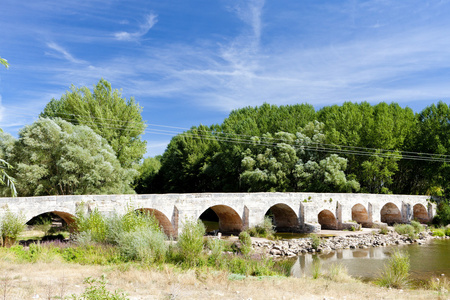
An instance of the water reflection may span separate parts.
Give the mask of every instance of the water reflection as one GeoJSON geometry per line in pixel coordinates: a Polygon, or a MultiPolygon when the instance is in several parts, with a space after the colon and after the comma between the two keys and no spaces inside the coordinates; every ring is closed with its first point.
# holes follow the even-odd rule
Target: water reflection
{"type": "Polygon", "coordinates": [[[443,274],[446,276],[450,274],[450,255],[448,255],[450,248],[450,240],[437,240],[425,245],[416,245],[359,249],[352,250],[348,249],[339,250],[324,254],[310,255],[303,255],[299,256],[291,271],[293,277],[312,276],[313,261],[316,257],[319,258],[322,264],[322,271],[325,272],[333,263],[339,263],[347,267],[348,272],[351,276],[369,280],[374,279],[379,276],[384,265],[395,249],[399,249],[408,253],[411,261],[411,277],[417,280],[427,280],[434,276],[439,276],[443,274]]]}

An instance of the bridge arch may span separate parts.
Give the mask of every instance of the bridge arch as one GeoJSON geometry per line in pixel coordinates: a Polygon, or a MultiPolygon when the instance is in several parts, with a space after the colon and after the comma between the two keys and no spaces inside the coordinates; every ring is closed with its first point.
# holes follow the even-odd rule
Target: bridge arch
{"type": "Polygon", "coordinates": [[[318,221],[321,226],[322,229],[331,229],[335,230],[338,229],[338,224],[337,220],[335,216],[330,210],[325,209],[318,213],[318,221]]]}
{"type": "Polygon", "coordinates": [[[387,224],[391,225],[395,223],[402,223],[402,217],[400,209],[394,203],[390,202],[383,206],[380,212],[381,222],[387,223],[387,224]]]}
{"type": "Polygon", "coordinates": [[[136,211],[147,213],[150,215],[154,216],[159,224],[159,225],[163,231],[167,236],[176,236],[174,228],[172,224],[166,215],[160,211],[156,209],[150,208],[139,208],[141,209],[136,209],[136,211]]]}
{"type": "Polygon", "coordinates": [[[273,218],[272,221],[275,227],[275,230],[279,232],[297,232],[299,229],[299,220],[297,215],[293,209],[289,205],[281,203],[279,203],[270,207],[266,214],[267,215],[272,215],[273,218]]]}
{"type": "Polygon", "coordinates": [[[61,211],[50,211],[46,212],[42,212],[34,216],[27,220],[26,224],[28,224],[37,221],[38,219],[39,218],[48,214],[52,214],[62,219],[62,221],[66,224],[71,232],[74,230],[73,225],[74,225],[75,217],[73,214],[67,212],[61,211]]]}
{"type": "Polygon", "coordinates": [[[430,221],[429,219],[428,212],[424,205],[423,205],[419,203],[413,206],[413,219],[418,221],[421,223],[426,223],[430,221]]]}
{"type": "MultiPolygon", "coordinates": [[[[225,205],[216,205],[209,207],[217,216],[219,224],[219,231],[223,233],[231,233],[235,234],[241,232],[243,229],[243,221],[239,215],[234,209],[229,206],[225,205]]],[[[208,209],[204,211],[205,213],[208,209]]],[[[199,218],[202,216],[200,214],[199,218]]]]}
{"type": "Polygon", "coordinates": [[[355,221],[365,227],[367,227],[371,225],[372,221],[370,220],[369,215],[367,210],[362,204],[358,203],[359,204],[355,204],[352,208],[351,215],[352,213],[352,220],[355,221]]]}

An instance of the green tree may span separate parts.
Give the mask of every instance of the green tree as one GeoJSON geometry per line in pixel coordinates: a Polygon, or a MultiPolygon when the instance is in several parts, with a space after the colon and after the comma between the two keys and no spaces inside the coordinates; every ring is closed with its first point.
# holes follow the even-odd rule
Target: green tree
{"type": "Polygon", "coordinates": [[[112,194],[133,193],[130,184],[137,172],[136,170],[122,168],[112,149],[104,139],[87,126],[77,126],[58,118],[53,119],[42,118],[19,131],[19,139],[15,140],[11,137],[3,138],[1,142],[1,149],[14,167],[14,176],[17,180],[17,189],[20,195],[26,196],[41,195],[97,194],[112,194]]]}
{"type": "Polygon", "coordinates": [[[141,115],[142,109],[133,97],[128,100],[122,97],[120,92],[116,89],[113,90],[110,83],[103,79],[101,79],[91,92],[87,87],[76,88],[75,86],[58,100],[53,98],[44,109],[40,116],[53,118],[59,117],[76,125],[85,125],[90,127],[98,134],[105,138],[116,154],[118,159],[122,166],[127,168],[140,161],[146,151],[146,142],[141,140],[141,136],[144,132],[145,128],[145,124],[141,115]]]}
{"type": "Polygon", "coordinates": [[[359,190],[359,184],[354,180],[347,180],[345,173],[347,160],[335,154],[328,155],[324,153],[321,144],[326,143],[326,137],[323,133],[324,124],[316,121],[307,125],[295,134],[281,132],[274,135],[266,134],[262,138],[254,137],[254,143],[252,149],[248,148],[242,161],[242,165],[245,171],[241,175],[241,179],[248,187],[248,191],[310,191],[314,192],[341,191],[359,190]]]}
{"type": "Polygon", "coordinates": [[[141,194],[145,194],[156,193],[161,191],[161,186],[160,188],[161,183],[159,179],[158,173],[161,167],[161,155],[153,157],[149,157],[145,159],[138,169],[139,175],[135,183],[135,189],[136,193],[141,194]]]}

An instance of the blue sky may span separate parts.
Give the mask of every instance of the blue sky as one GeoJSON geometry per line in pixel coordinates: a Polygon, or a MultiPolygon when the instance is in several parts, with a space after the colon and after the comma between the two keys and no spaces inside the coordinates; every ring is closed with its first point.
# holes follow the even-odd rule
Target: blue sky
{"type": "Polygon", "coordinates": [[[53,98],[60,98],[71,85],[92,87],[102,77],[111,82],[114,88],[122,89],[123,97],[134,97],[143,108],[143,117],[148,125],[144,139],[148,141],[148,156],[162,154],[174,133],[195,125],[221,123],[233,109],[260,105],[265,102],[278,105],[309,103],[318,109],[326,105],[341,104],[346,101],[397,102],[418,112],[427,106],[440,100],[450,103],[450,1],[384,1],[250,0],[242,1],[228,0],[107,1],[102,0],[54,1],[47,0],[33,1],[2,0],[0,7],[0,56],[9,60],[10,69],[0,68],[0,128],[16,136],[19,129],[35,120],[46,104],[53,98]]]}

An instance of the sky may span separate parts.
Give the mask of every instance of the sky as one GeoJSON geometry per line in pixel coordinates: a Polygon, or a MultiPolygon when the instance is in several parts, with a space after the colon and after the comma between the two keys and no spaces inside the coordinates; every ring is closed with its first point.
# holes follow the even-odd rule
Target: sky
{"type": "Polygon", "coordinates": [[[438,101],[450,103],[450,2],[445,0],[373,1],[345,0],[340,1],[294,0],[129,0],[125,1],[105,0],[50,0],[30,1],[2,0],[0,7],[0,57],[9,60],[10,69],[0,67],[0,128],[16,137],[20,129],[38,119],[38,115],[52,98],[59,99],[72,85],[92,87],[102,78],[106,79],[128,99],[133,96],[143,109],[142,115],[148,126],[143,137],[147,142],[147,156],[162,154],[173,136],[193,126],[219,124],[235,109],[267,103],[278,105],[309,103],[317,109],[330,105],[366,101],[373,104],[381,102],[396,102],[417,112],[438,101]]]}

